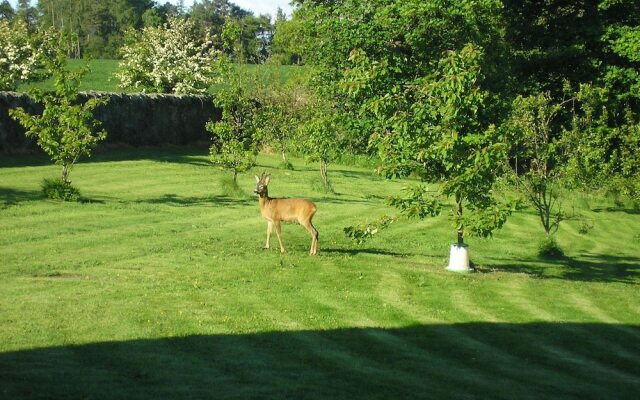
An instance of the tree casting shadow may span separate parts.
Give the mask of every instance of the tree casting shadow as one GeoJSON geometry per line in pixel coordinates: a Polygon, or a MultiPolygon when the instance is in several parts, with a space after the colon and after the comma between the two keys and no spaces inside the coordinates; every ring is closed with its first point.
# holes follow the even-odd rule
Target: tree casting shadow
{"type": "Polygon", "coordinates": [[[538,323],[520,324],[498,323],[467,323],[417,326],[391,329],[371,328],[197,336],[99,343],[8,352],[0,354],[0,397],[27,399],[121,399],[244,399],[301,398],[310,399],[524,398],[636,398],[640,388],[640,325],[538,323]]]}

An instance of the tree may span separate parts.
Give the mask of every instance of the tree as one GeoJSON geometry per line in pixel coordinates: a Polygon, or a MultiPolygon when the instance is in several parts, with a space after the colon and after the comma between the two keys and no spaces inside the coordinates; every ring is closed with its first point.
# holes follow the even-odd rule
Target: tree
{"type": "Polygon", "coordinates": [[[91,98],[82,104],[78,104],[78,90],[81,78],[88,72],[88,68],[76,72],[72,72],[66,69],[66,56],[60,51],[54,58],[45,58],[46,66],[53,74],[55,89],[54,93],[45,93],[39,90],[33,91],[33,97],[38,101],[43,103],[44,108],[41,115],[30,115],[21,108],[9,110],[11,117],[18,121],[25,127],[27,137],[36,137],[38,145],[51,157],[55,164],[62,167],[61,182],[62,186],[71,187],[69,176],[73,167],[82,155],[89,156],[92,149],[96,146],[98,142],[105,139],[107,134],[105,130],[98,130],[100,123],[92,117],[95,108],[106,103],[107,98],[91,98]]]}
{"type": "Polygon", "coordinates": [[[555,233],[564,217],[559,200],[559,191],[566,161],[565,154],[559,132],[554,132],[555,127],[554,120],[562,111],[564,106],[574,99],[569,99],[559,103],[554,103],[549,92],[526,97],[519,96],[514,100],[511,115],[506,125],[510,135],[510,142],[519,149],[519,156],[523,162],[513,171],[517,186],[529,202],[533,205],[548,239],[555,233]]]}
{"type": "Polygon", "coordinates": [[[259,105],[256,99],[241,83],[241,76],[227,68],[227,86],[219,91],[215,96],[215,105],[222,108],[222,115],[219,121],[209,121],[205,128],[213,135],[213,143],[210,148],[210,155],[212,164],[231,171],[233,175],[233,184],[237,186],[237,175],[252,168],[255,164],[259,146],[259,126],[257,112],[259,105]]]}
{"type": "Polygon", "coordinates": [[[163,19],[163,17],[157,8],[150,8],[144,12],[142,16],[143,26],[146,27],[158,27],[167,22],[163,19]]]}
{"type": "Polygon", "coordinates": [[[212,36],[220,35],[226,21],[230,19],[236,21],[240,20],[252,14],[248,11],[243,9],[227,0],[202,0],[194,3],[190,10],[189,15],[203,35],[207,33],[212,36]]]}
{"type": "Polygon", "coordinates": [[[22,20],[18,19],[11,21],[0,19],[0,90],[16,90],[19,84],[28,81],[42,79],[44,75],[41,69],[42,65],[41,59],[44,53],[50,52],[53,46],[52,36],[45,34],[32,34],[28,32],[27,25],[22,20]]]}
{"type": "Polygon", "coordinates": [[[15,16],[24,22],[30,32],[34,31],[36,28],[38,20],[37,15],[37,10],[31,6],[31,0],[18,0],[15,16]]]}
{"type": "Polygon", "coordinates": [[[453,198],[455,206],[450,218],[456,231],[458,245],[462,245],[466,235],[490,236],[494,230],[501,227],[510,213],[510,209],[497,203],[492,192],[499,167],[506,156],[507,148],[498,130],[492,125],[484,125],[479,117],[489,93],[478,87],[482,79],[480,71],[482,52],[473,45],[466,45],[461,50],[445,52],[432,73],[420,79],[393,98],[383,99],[404,106],[391,118],[384,113],[383,130],[379,129],[375,138],[384,163],[383,172],[392,177],[416,173],[425,179],[439,183],[437,191],[430,194],[425,188],[415,188],[409,191],[409,197],[392,199],[392,204],[398,206],[406,215],[422,217],[438,215],[441,209],[440,203],[443,198],[453,198]]]}
{"type": "Polygon", "coordinates": [[[274,25],[274,32],[270,48],[270,62],[282,65],[298,65],[302,63],[302,55],[304,51],[302,47],[303,42],[299,39],[302,35],[300,18],[287,20],[281,8],[278,8],[274,25]]]}
{"type": "Polygon", "coordinates": [[[119,64],[117,75],[123,88],[134,88],[139,90],[163,93],[185,94],[204,93],[216,81],[218,72],[215,61],[219,54],[208,36],[200,38],[193,22],[186,19],[170,18],[168,23],[160,27],[146,27],[140,32],[130,31],[127,37],[127,43],[121,50],[122,59],[119,64]]]}
{"type": "Polygon", "coordinates": [[[315,98],[309,105],[309,113],[305,116],[300,128],[300,132],[298,145],[301,152],[307,156],[308,160],[319,162],[322,181],[325,191],[333,192],[333,188],[330,182],[328,174],[328,167],[330,163],[335,161],[342,153],[344,149],[345,138],[343,126],[344,122],[341,117],[332,106],[319,98],[315,98]]]}
{"type": "Polygon", "coordinates": [[[0,4],[0,20],[6,20],[10,21],[14,18],[15,14],[15,12],[12,7],[8,0],[3,0],[0,4]]]}
{"type": "Polygon", "coordinates": [[[279,69],[265,69],[272,74],[260,76],[255,82],[258,88],[258,100],[261,106],[257,109],[263,144],[268,145],[280,154],[284,168],[292,169],[292,165],[289,161],[287,155],[292,149],[301,149],[297,142],[301,140],[301,135],[297,135],[298,130],[305,120],[312,101],[312,94],[308,88],[303,82],[304,78],[291,80],[284,84],[280,83],[280,78],[279,69]]]}
{"type": "Polygon", "coordinates": [[[410,0],[401,2],[382,0],[365,2],[350,0],[338,2],[304,1],[293,13],[292,21],[299,21],[304,63],[313,65],[317,72],[312,81],[319,96],[332,107],[326,118],[338,120],[347,140],[341,147],[359,151],[378,151],[383,160],[383,173],[388,176],[406,176],[412,174],[439,185],[435,194],[422,187],[411,188],[407,197],[392,201],[407,215],[422,217],[439,214],[441,199],[452,197],[456,206],[451,216],[460,246],[469,234],[488,236],[505,222],[510,210],[495,200],[492,190],[501,160],[506,156],[506,145],[491,122],[497,122],[504,105],[500,94],[506,91],[509,74],[498,61],[505,55],[504,30],[501,14],[502,2],[494,0],[410,0]]]}
{"type": "Polygon", "coordinates": [[[225,49],[228,56],[237,62],[260,63],[266,60],[272,33],[272,28],[269,16],[255,16],[249,11],[245,10],[226,0],[203,0],[194,4],[189,13],[189,18],[193,20],[200,31],[213,37],[227,37],[222,39],[228,45],[225,49]]]}

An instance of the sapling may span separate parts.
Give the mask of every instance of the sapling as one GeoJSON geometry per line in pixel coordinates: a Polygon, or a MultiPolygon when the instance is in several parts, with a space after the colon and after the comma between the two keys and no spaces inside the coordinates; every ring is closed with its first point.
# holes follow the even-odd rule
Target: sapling
{"type": "Polygon", "coordinates": [[[76,199],[76,195],[68,196],[64,193],[76,193],[68,189],[71,185],[70,174],[73,167],[83,155],[90,156],[92,150],[98,143],[106,138],[107,132],[103,129],[99,129],[101,123],[93,117],[93,112],[97,107],[107,103],[108,97],[93,97],[84,102],[78,102],[78,91],[81,79],[89,71],[88,67],[78,71],[69,71],[66,67],[66,58],[62,51],[58,51],[56,55],[45,58],[45,65],[54,78],[55,91],[46,93],[36,89],[31,92],[33,98],[43,104],[43,110],[41,115],[31,115],[21,108],[9,110],[11,117],[18,121],[26,129],[25,136],[36,138],[37,143],[50,157],[55,164],[61,166],[61,187],[57,194],[51,196],[51,191],[46,188],[52,185],[45,185],[44,189],[48,197],[60,197],[71,200],[76,199]]]}

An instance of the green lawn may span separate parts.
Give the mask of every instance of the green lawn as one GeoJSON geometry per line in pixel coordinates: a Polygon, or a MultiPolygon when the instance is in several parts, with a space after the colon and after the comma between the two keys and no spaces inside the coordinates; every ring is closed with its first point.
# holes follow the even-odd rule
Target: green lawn
{"type": "MultiPolygon", "coordinates": [[[[118,60],[111,60],[99,59],[87,61],[74,59],[69,59],[68,64],[69,68],[73,70],[81,69],[88,64],[90,68],[90,72],[84,77],[81,83],[80,90],[85,91],[124,92],[134,92],[130,89],[125,90],[117,86],[121,83],[115,74],[118,70],[118,60]]],[[[259,65],[254,65],[248,64],[235,66],[250,76],[254,76],[258,79],[264,79],[271,81],[279,79],[280,83],[295,79],[305,73],[305,68],[297,66],[259,65]]],[[[37,87],[47,90],[53,90],[53,80],[49,79],[43,82],[24,84],[18,88],[19,91],[26,92],[32,87],[37,87]]],[[[214,85],[210,90],[212,94],[220,85],[214,85]]],[[[247,82],[252,85],[253,83],[247,82]]]]}
{"type": "Polygon", "coordinates": [[[640,390],[640,214],[605,199],[576,196],[565,201],[565,208],[590,220],[594,229],[580,235],[578,218],[562,224],[558,237],[567,257],[552,262],[535,256],[542,229],[531,211],[519,211],[493,239],[469,239],[472,257],[479,271],[465,276],[445,271],[449,243],[456,239],[445,216],[423,221],[400,221],[363,246],[352,245],[341,228],[393,211],[384,206],[384,197],[397,191],[404,182],[382,180],[367,169],[334,164],[329,171],[337,194],[326,195],[313,189],[319,175],[315,167],[294,159],[295,171],[279,170],[276,156],[261,155],[255,172],[238,177],[246,197],[227,196],[220,183],[224,173],[208,165],[206,151],[195,149],[131,150],[100,154],[77,166],[70,177],[88,200],[84,203],[61,203],[43,199],[38,189],[42,177],[55,177],[59,171],[40,157],[2,156],[0,166],[0,398],[15,399],[268,399],[551,398],[636,398],[640,390]],[[271,196],[304,196],[316,202],[318,209],[314,222],[320,232],[320,255],[307,256],[310,239],[303,227],[283,225],[283,238],[288,253],[262,249],[267,227],[251,194],[255,174],[265,169],[272,171],[271,196]]]}

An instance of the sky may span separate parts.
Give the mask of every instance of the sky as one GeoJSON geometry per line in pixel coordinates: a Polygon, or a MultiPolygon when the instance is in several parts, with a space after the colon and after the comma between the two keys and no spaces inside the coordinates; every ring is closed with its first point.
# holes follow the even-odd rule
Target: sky
{"type": "MultiPolygon", "coordinates": [[[[263,14],[268,14],[274,17],[279,6],[288,15],[290,15],[292,8],[289,4],[289,0],[230,0],[230,2],[235,4],[244,9],[251,11],[257,16],[263,14]]],[[[178,0],[156,0],[158,3],[163,4],[167,1],[176,4],[180,1],[178,0]]],[[[194,0],[185,0],[185,6],[190,7],[194,2],[194,0]]],[[[14,8],[16,7],[18,0],[8,0],[14,8]]],[[[38,1],[32,0],[31,4],[35,5],[38,1]]]]}

